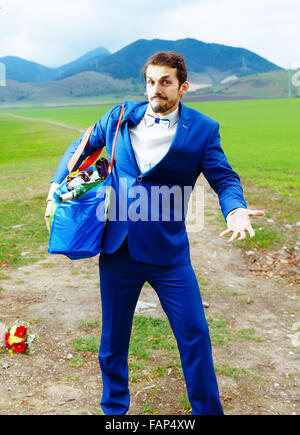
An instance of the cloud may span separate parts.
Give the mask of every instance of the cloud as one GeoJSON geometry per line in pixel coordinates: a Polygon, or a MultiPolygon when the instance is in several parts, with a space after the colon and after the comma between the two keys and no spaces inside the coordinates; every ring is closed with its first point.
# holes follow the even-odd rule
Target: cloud
{"type": "Polygon", "coordinates": [[[176,38],[178,28],[180,28],[182,37],[192,37],[207,42],[214,42],[226,45],[237,46],[249,49],[281,66],[286,67],[296,58],[300,56],[299,43],[299,28],[300,6],[299,0],[244,0],[240,2],[236,0],[215,0],[208,2],[199,2],[170,12],[168,30],[163,34],[171,39],[176,38]]]}
{"type": "MultiPolygon", "coordinates": [[[[0,56],[9,55],[16,55],[53,66],[65,63],[99,46],[104,46],[110,50],[115,51],[139,38],[150,37],[155,37],[155,17],[170,9],[170,5],[165,4],[159,0],[146,1],[138,0],[117,0],[111,2],[100,0],[53,0],[49,1],[27,0],[9,0],[0,13],[0,56]]],[[[182,0],[172,0],[172,9],[182,6],[182,0]]],[[[193,4],[196,0],[186,0],[186,5],[193,4]]]]}
{"type": "Polygon", "coordinates": [[[173,0],[169,3],[158,0],[113,0],[109,2],[102,0],[53,0],[49,1],[29,0],[8,0],[0,12],[0,57],[7,55],[15,55],[39,62],[49,66],[57,66],[67,62],[99,46],[104,46],[113,52],[140,38],[151,39],[155,38],[170,39],[194,38],[207,42],[214,42],[247,48],[282,66],[288,66],[289,61],[294,63],[298,47],[298,18],[300,14],[300,0],[215,0],[173,0]]]}

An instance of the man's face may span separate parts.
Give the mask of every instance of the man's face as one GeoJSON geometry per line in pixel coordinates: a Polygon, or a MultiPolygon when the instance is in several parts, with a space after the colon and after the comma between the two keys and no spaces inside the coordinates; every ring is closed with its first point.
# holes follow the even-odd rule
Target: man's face
{"type": "Polygon", "coordinates": [[[176,109],[183,94],[187,92],[189,86],[188,82],[184,82],[180,87],[177,75],[177,70],[168,66],[161,66],[149,65],[146,71],[146,88],[149,101],[153,111],[159,116],[165,116],[176,109]]]}

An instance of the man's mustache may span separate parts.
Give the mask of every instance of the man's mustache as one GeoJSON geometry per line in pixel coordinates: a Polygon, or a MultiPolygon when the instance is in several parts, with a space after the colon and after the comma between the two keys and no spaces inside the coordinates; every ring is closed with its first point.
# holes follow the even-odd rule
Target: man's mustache
{"type": "Polygon", "coordinates": [[[165,100],[169,99],[168,98],[158,94],[158,95],[153,96],[151,99],[152,100],[156,99],[154,98],[159,98],[165,100]]]}

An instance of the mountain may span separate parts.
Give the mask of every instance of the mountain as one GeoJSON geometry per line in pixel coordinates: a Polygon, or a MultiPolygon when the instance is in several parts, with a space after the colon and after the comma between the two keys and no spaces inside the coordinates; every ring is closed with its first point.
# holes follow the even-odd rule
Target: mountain
{"type": "Polygon", "coordinates": [[[6,68],[6,79],[14,80],[20,82],[46,82],[52,80],[57,76],[56,71],[51,68],[46,67],[37,63],[13,56],[8,56],[0,58],[0,62],[4,63],[6,68]]]}
{"type": "Polygon", "coordinates": [[[75,60],[60,67],[56,69],[56,79],[68,77],[77,74],[81,72],[90,70],[89,65],[90,62],[95,63],[94,59],[99,62],[111,53],[105,47],[98,47],[75,60]]]}
{"type": "Polygon", "coordinates": [[[190,38],[174,41],[156,39],[150,40],[141,39],[100,60],[95,58],[86,65],[87,70],[91,68],[95,71],[105,74],[117,79],[129,79],[142,80],[143,76],[143,66],[148,58],[154,53],[160,51],[174,51],[182,54],[185,58],[187,68],[190,73],[202,74],[214,83],[217,83],[229,76],[235,75],[239,77],[268,71],[281,69],[281,68],[258,55],[246,49],[226,46],[220,44],[206,43],[190,38]]]}
{"type": "Polygon", "coordinates": [[[98,61],[103,59],[111,53],[105,47],[98,47],[75,60],[60,67],[56,68],[49,68],[38,63],[26,60],[19,57],[9,56],[0,58],[0,62],[4,63],[6,68],[6,79],[13,80],[24,83],[33,82],[46,82],[57,79],[64,78],[62,77],[78,74],[78,72],[89,70],[87,67],[89,61],[96,57],[98,61]]]}
{"type": "Polygon", "coordinates": [[[72,62],[57,68],[50,68],[15,57],[5,57],[0,59],[6,66],[7,74],[7,79],[15,80],[21,82],[43,82],[53,80],[59,80],[86,71],[94,71],[119,80],[129,79],[141,82],[143,81],[143,66],[149,56],[158,51],[175,51],[181,53],[185,58],[189,74],[198,81],[211,84],[217,84],[228,77],[235,76],[239,77],[281,69],[281,68],[258,55],[246,49],[227,46],[219,44],[207,43],[194,39],[188,38],[175,41],[155,39],[151,40],[140,39],[126,46],[115,53],[111,54],[105,48],[101,47],[88,53],[72,62]]]}
{"type": "Polygon", "coordinates": [[[231,97],[265,98],[286,96],[287,90],[287,79],[285,70],[252,52],[245,49],[226,46],[219,44],[210,44],[188,38],[176,41],[172,41],[156,39],[152,40],[141,39],[112,54],[105,48],[100,47],[87,53],[75,60],[57,68],[49,68],[34,62],[11,56],[0,58],[0,62],[6,63],[6,70],[7,86],[0,86],[0,101],[1,105],[9,103],[27,103],[41,104],[49,102],[53,103],[74,100],[73,104],[81,104],[84,98],[90,99],[102,97],[106,98],[116,97],[122,99],[131,95],[140,99],[145,98],[144,91],[143,66],[149,56],[158,51],[175,51],[181,53],[185,58],[188,70],[188,79],[191,85],[188,98],[202,97],[206,95],[216,97],[231,97]]]}

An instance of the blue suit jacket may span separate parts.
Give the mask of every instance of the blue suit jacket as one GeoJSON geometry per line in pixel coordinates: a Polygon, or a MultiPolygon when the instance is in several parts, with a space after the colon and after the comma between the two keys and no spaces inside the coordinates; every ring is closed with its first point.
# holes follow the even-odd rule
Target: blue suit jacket
{"type": "MultiPolygon", "coordinates": [[[[185,186],[189,186],[188,192],[193,188],[199,175],[203,173],[210,185],[218,195],[221,209],[225,219],[230,211],[239,207],[247,207],[238,175],[232,170],[220,145],[219,124],[212,119],[180,103],[180,116],[175,136],[168,152],[153,168],[140,174],[130,140],[129,128],[138,124],[145,113],[148,102],[135,103],[126,101],[124,115],[116,144],[115,159],[112,181],[113,193],[110,219],[107,225],[103,243],[103,252],[112,253],[118,249],[127,235],[129,250],[134,259],[147,263],[168,266],[190,264],[189,246],[184,217],[186,209],[186,196],[182,195],[182,218],[178,219],[175,203],[176,193],[184,192],[185,186]],[[170,219],[165,220],[161,195],[157,206],[151,201],[153,189],[174,188],[175,185],[177,189],[174,196],[170,195],[170,219]]],[[[109,159],[111,156],[112,146],[121,107],[116,106],[105,114],[95,125],[88,144],[77,166],[95,151],[106,146],[109,159]]],[[[82,136],[72,143],[64,155],[51,182],[61,183],[67,175],[67,164],[81,141],[82,136]]]]}

